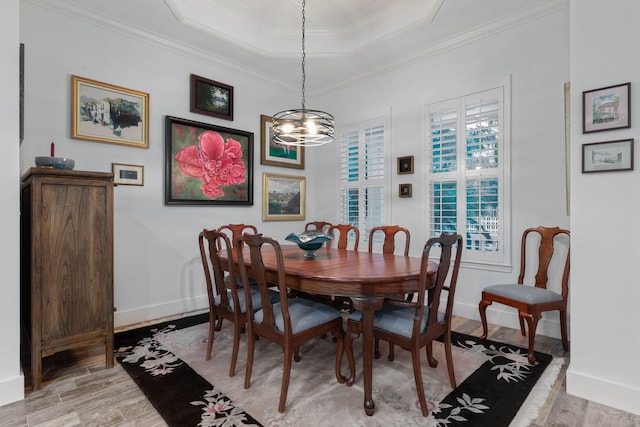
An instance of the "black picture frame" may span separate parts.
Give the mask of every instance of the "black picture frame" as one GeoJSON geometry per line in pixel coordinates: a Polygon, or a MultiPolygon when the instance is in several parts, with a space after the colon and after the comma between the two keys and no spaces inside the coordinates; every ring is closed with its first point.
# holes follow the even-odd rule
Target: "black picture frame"
{"type": "Polygon", "coordinates": [[[414,174],[414,156],[404,156],[397,158],[397,174],[414,174]]]}
{"type": "Polygon", "coordinates": [[[234,87],[229,85],[192,74],[190,75],[190,111],[196,113],[218,118],[226,120],[233,121],[234,105],[234,87]]]}
{"type": "Polygon", "coordinates": [[[165,116],[165,205],[253,205],[253,167],[254,133],[170,116],[165,116]],[[202,140],[206,141],[205,147],[213,147],[212,154],[219,156],[214,159],[203,150],[202,140]],[[222,160],[220,169],[211,169],[212,160],[222,160]]]}
{"type": "Polygon", "coordinates": [[[621,140],[582,144],[582,173],[608,172],[621,171],[628,171],[634,169],[634,139],[625,139],[621,140]]]}
{"type": "Polygon", "coordinates": [[[602,131],[625,128],[631,128],[631,101],[630,82],[601,88],[583,92],[583,134],[602,131]]]}

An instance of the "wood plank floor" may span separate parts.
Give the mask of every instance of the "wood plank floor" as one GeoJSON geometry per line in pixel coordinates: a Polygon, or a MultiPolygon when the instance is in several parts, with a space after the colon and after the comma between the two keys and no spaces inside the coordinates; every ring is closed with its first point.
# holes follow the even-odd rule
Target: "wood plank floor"
{"type": "MultiPolygon", "coordinates": [[[[166,426],[166,424],[126,372],[117,364],[112,370],[104,367],[104,351],[102,345],[82,350],[62,352],[45,359],[43,366],[43,388],[37,391],[25,390],[26,399],[0,407],[0,425],[8,427],[26,426],[30,427],[113,426],[166,426]]],[[[554,426],[583,427],[624,427],[640,426],[640,416],[628,413],[566,394],[565,375],[566,363],[538,418],[530,427],[554,426]]],[[[518,330],[490,325],[489,339],[526,347],[526,341],[518,330]]],[[[560,340],[539,336],[536,340],[536,350],[568,359],[568,355],[563,352],[560,340]]],[[[481,335],[481,324],[477,321],[456,317],[453,326],[454,331],[477,336],[481,335]]]]}

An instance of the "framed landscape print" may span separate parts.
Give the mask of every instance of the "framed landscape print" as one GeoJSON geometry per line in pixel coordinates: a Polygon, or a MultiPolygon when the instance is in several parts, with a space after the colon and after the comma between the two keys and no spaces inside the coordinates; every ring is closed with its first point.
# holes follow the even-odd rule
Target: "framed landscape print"
{"type": "Polygon", "coordinates": [[[190,111],[197,113],[227,120],[233,120],[234,98],[234,90],[232,86],[191,74],[190,81],[190,111]]]}
{"type": "Polygon", "coordinates": [[[623,128],[629,128],[631,124],[630,82],[618,85],[583,92],[583,133],[588,133],[623,128]]]}
{"type": "Polygon", "coordinates": [[[283,145],[273,141],[272,117],[261,114],[261,164],[266,165],[276,166],[299,169],[304,169],[305,158],[304,157],[305,151],[304,147],[283,145]]]}
{"type": "Polygon", "coordinates": [[[167,116],[165,120],[165,205],[253,205],[253,133],[167,116]]]}
{"type": "Polygon", "coordinates": [[[633,170],[634,166],[633,158],[634,154],[633,139],[628,139],[624,140],[620,140],[586,144],[582,144],[582,173],[633,170]]]}
{"type": "Polygon", "coordinates": [[[263,175],[263,221],[288,220],[305,220],[305,204],[306,200],[305,191],[305,187],[306,181],[305,177],[265,173],[263,175]]]}
{"type": "Polygon", "coordinates": [[[144,166],[140,165],[132,165],[128,164],[112,163],[112,172],[114,176],[114,186],[121,185],[125,185],[144,186],[144,166]]]}
{"type": "Polygon", "coordinates": [[[124,145],[142,148],[148,148],[149,142],[149,94],[76,76],[72,76],[72,115],[71,138],[124,145]]]}

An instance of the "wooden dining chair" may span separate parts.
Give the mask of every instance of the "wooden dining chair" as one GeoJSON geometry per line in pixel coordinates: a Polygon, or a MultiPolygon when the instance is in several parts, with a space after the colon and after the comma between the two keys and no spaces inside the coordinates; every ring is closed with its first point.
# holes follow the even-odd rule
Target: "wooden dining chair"
{"type": "Polygon", "coordinates": [[[323,233],[327,234],[329,229],[332,225],[331,223],[323,221],[311,221],[313,222],[308,222],[305,226],[305,231],[315,230],[323,233]]]}
{"type": "Polygon", "coordinates": [[[349,245],[349,241],[353,241],[352,249],[357,252],[358,248],[360,236],[358,227],[354,226],[350,224],[338,224],[330,226],[328,230],[328,234],[334,236],[330,246],[333,246],[333,242],[336,242],[336,247],[339,249],[347,249],[349,245]],[[337,233],[337,239],[335,236],[337,233]]]}
{"type": "MultiPolygon", "coordinates": [[[[232,248],[235,248],[238,239],[242,234],[246,232],[250,232],[254,234],[258,234],[257,226],[249,224],[239,223],[237,224],[229,224],[223,225],[218,227],[217,230],[223,232],[229,236],[232,243],[232,248]]],[[[237,286],[242,287],[242,280],[238,272],[236,271],[237,286]]],[[[249,282],[253,287],[255,285],[255,281],[251,278],[249,282]]],[[[229,275],[224,279],[229,280],[229,275]]]]}
{"type": "Polygon", "coordinates": [[[569,346],[567,334],[567,315],[568,283],[570,264],[569,230],[539,226],[535,228],[528,228],[523,233],[521,243],[520,271],[517,284],[501,284],[489,286],[483,289],[479,309],[483,328],[482,339],[486,338],[488,333],[486,313],[486,308],[494,302],[517,308],[521,334],[526,337],[525,322],[528,328],[528,362],[533,365],[536,360],[534,353],[535,335],[538,322],[545,311],[559,311],[562,343],[564,351],[569,351],[569,346]],[[549,289],[552,284],[559,292],[549,289]]]}
{"type": "MultiPolygon", "coordinates": [[[[368,248],[369,252],[374,252],[374,242],[377,236],[383,234],[382,254],[394,254],[396,246],[396,239],[400,234],[400,239],[404,239],[404,256],[409,256],[410,240],[410,233],[408,229],[397,225],[384,225],[371,228],[369,234],[368,248]]],[[[379,339],[374,339],[374,358],[380,358],[379,343],[379,339]]],[[[394,358],[394,353],[393,344],[389,343],[389,354],[388,358],[391,362],[394,358]]],[[[414,293],[408,293],[405,298],[409,301],[413,300],[414,293]]]]}
{"type": "MultiPolygon", "coordinates": [[[[247,294],[238,291],[235,268],[224,268],[220,258],[221,251],[228,259],[232,259],[232,246],[229,238],[225,233],[215,230],[204,229],[199,235],[199,248],[205,276],[209,307],[209,331],[206,355],[206,359],[210,361],[215,332],[221,330],[223,318],[231,321],[234,326],[234,335],[229,376],[234,376],[239,346],[239,341],[243,326],[247,323],[246,308],[245,302],[247,294]],[[230,278],[230,280],[225,280],[225,275],[230,278]]],[[[252,301],[251,308],[255,310],[261,307],[260,293],[251,286],[248,295],[252,301]]],[[[280,298],[275,291],[269,291],[270,298],[275,299],[280,298]]]]}
{"type": "MultiPolygon", "coordinates": [[[[423,250],[417,301],[386,299],[381,309],[375,312],[373,324],[373,336],[401,347],[411,352],[412,356],[414,375],[422,415],[427,417],[428,411],[423,384],[421,369],[420,350],[426,346],[427,360],[431,367],[436,367],[438,362],[433,356],[432,342],[440,337],[444,337],[444,350],[451,387],[455,388],[456,384],[451,345],[451,325],[454,299],[463,244],[462,236],[455,234],[443,234],[439,237],[430,238],[426,243],[423,250]],[[439,264],[435,275],[433,287],[429,282],[428,273],[429,256],[432,248],[438,246],[440,250],[439,264]],[[446,305],[443,311],[440,310],[441,292],[447,292],[446,305]],[[450,261],[455,250],[455,255],[452,266],[450,261]],[[425,303],[425,295],[428,291],[429,297],[425,303]]],[[[353,349],[353,341],[362,331],[362,312],[356,311],[348,317],[345,339],[345,352],[350,370],[349,377],[339,377],[349,386],[353,384],[356,376],[353,349]]]]}
{"type": "MultiPolygon", "coordinates": [[[[339,373],[339,363],[343,350],[343,320],[339,311],[327,305],[301,298],[289,298],[285,281],[284,261],[279,243],[274,239],[260,235],[245,234],[239,238],[249,249],[251,272],[256,279],[261,297],[262,307],[254,312],[252,308],[252,300],[249,294],[249,286],[244,287],[248,304],[247,312],[251,313],[248,325],[248,351],[244,389],[250,388],[255,346],[255,339],[259,336],[282,346],[284,350],[284,362],[281,389],[278,410],[284,412],[290,379],[292,359],[295,353],[295,361],[300,360],[297,350],[304,342],[331,332],[337,341],[337,350],[335,366],[335,374],[339,373]],[[275,252],[278,274],[277,272],[280,300],[276,303],[272,303],[268,295],[268,284],[266,280],[263,259],[263,251],[266,246],[275,252]]],[[[247,266],[243,258],[241,250],[237,249],[239,268],[243,281],[247,282],[248,276],[247,266]]]]}

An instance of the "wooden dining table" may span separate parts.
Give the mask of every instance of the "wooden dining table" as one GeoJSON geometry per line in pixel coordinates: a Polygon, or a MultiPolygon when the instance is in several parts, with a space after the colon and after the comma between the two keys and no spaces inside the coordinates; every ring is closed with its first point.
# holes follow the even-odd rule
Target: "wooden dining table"
{"type": "MultiPolygon", "coordinates": [[[[314,294],[349,297],[352,301],[355,309],[362,311],[362,333],[364,396],[364,407],[366,415],[373,415],[375,406],[372,395],[373,333],[373,319],[375,311],[381,308],[385,297],[398,296],[418,290],[418,281],[421,265],[421,258],[371,252],[363,252],[325,247],[315,251],[315,257],[305,257],[305,252],[295,245],[282,245],[286,285],[292,289],[314,294]]],[[[263,258],[268,281],[277,283],[277,265],[274,251],[265,247],[263,258]]],[[[433,279],[437,268],[437,262],[429,261],[428,278],[433,279]]],[[[245,252],[245,261],[249,264],[248,252],[245,252]]],[[[246,267],[250,270],[250,264],[246,267]]]]}

